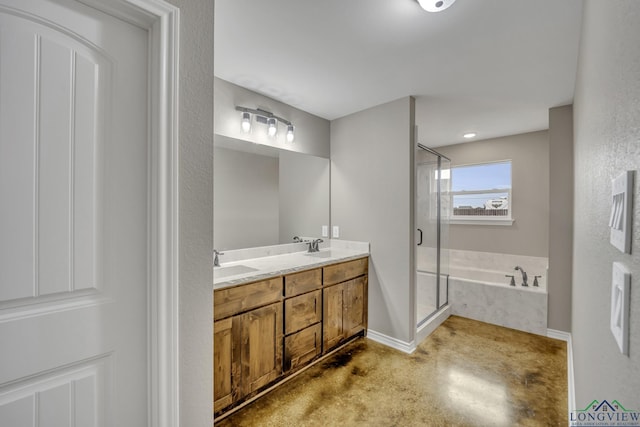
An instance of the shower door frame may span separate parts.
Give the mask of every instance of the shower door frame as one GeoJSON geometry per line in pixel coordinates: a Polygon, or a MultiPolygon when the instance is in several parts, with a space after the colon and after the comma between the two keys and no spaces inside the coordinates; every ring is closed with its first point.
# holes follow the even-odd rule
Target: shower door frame
{"type": "MultiPolygon", "coordinates": [[[[448,305],[449,283],[449,279],[448,274],[446,280],[446,303],[440,306],[441,268],[442,219],[442,189],[439,181],[437,186],[436,219],[436,301],[436,309],[428,315],[422,319],[418,319],[417,310],[415,322],[418,329],[426,323],[443,308],[448,305]]],[[[442,165],[442,159],[445,159],[451,163],[451,159],[435,150],[417,142],[416,148],[429,152],[437,157],[437,164],[438,176],[441,177],[442,165]]],[[[417,298],[417,282],[418,268],[417,261],[414,273],[416,290],[415,294],[417,298]]],[[[414,230],[418,217],[418,210],[416,207],[416,218],[414,221],[414,230]]],[[[416,184],[416,190],[414,197],[418,196],[416,184]]],[[[417,247],[414,247],[414,251],[417,251],[417,247]]],[[[418,165],[416,160],[416,171],[418,165]]],[[[417,256],[414,252],[414,258],[417,256]]]]}

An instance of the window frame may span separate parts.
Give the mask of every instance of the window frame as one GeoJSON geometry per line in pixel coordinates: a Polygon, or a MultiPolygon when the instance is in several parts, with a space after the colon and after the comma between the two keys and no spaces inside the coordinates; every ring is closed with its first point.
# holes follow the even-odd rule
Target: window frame
{"type": "Polygon", "coordinates": [[[449,191],[450,204],[451,208],[450,215],[448,219],[449,224],[460,225],[492,225],[511,226],[515,221],[513,214],[513,163],[512,159],[505,159],[501,160],[495,160],[483,162],[455,165],[450,166],[451,188],[453,188],[455,169],[468,167],[489,165],[503,163],[509,163],[510,167],[510,177],[509,175],[510,187],[507,189],[495,189],[467,190],[455,191],[451,189],[449,191]],[[455,215],[454,204],[453,202],[454,196],[462,195],[481,194],[493,194],[491,193],[500,194],[508,193],[508,214],[505,216],[486,216],[464,215],[455,215]]]}

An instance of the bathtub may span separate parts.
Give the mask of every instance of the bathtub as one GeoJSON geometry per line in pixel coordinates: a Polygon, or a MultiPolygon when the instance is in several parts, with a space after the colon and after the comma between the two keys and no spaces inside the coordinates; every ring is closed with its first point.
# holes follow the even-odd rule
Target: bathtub
{"type": "Polygon", "coordinates": [[[516,287],[509,286],[510,279],[503,277],[512,271],[504,272],[480,269],[458,268],[453,268],[449,277],[449,304],[451,308],[451,314],[469,318],[497,325],[546,336],[547,332],[547,307],[548,303],[544,277],[540,280],[542,287],[531,287],[532,279],[528,288],[520,286],[521,278],[516,276],[516,287]]]}

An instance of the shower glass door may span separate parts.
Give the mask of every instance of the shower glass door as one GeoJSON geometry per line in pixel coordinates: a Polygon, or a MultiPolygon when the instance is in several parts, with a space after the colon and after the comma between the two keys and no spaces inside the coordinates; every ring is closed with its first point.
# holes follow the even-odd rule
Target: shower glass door
{"type": "Polygon", "coordinates": [[[450,183],[450,161],[436,152],[425,147],[419,145],[416,154],[416,226],[417,230],[416,243],[416,306],[418,326],[425,322],[448,302],[448,266],[449,262],[448,243],[448,220],[450,209],[449,191],[450,183]]]}

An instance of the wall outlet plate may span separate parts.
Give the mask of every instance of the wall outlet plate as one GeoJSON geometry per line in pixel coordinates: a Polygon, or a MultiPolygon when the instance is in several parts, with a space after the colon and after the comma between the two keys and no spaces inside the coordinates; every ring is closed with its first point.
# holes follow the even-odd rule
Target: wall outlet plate
{"type": "Polygon", "coordinates": [[[321,237],[323,237],[328,238],[329,236],[329,230],[328,232],[329,226],[327,225],[322,225],[321,232],[321,237]]]}
{"type": "Polygon", "coordinates": [[[332,231],[332,237],[335,238],[339,238],[340,235],[339,226],[333,226],[332,231]]]}
{"type": "Polygon", "coordinates": [[[612,189],[611,212],[609,221],[610,233],[610,243],[619,250],[624,253],[631,253],[631,225],[633,216],[632,207],[632,199],[634,171],[626,171],[612,181],[612,189]]]}
{"type": "Polygon", "coordinates": [[[631,274],[622,263],[614,262],[613,265],[611,295],[611,312],[610,329],[622,354],[628,355],[629,339],[629,302],[630,292],[631,274]]]}

